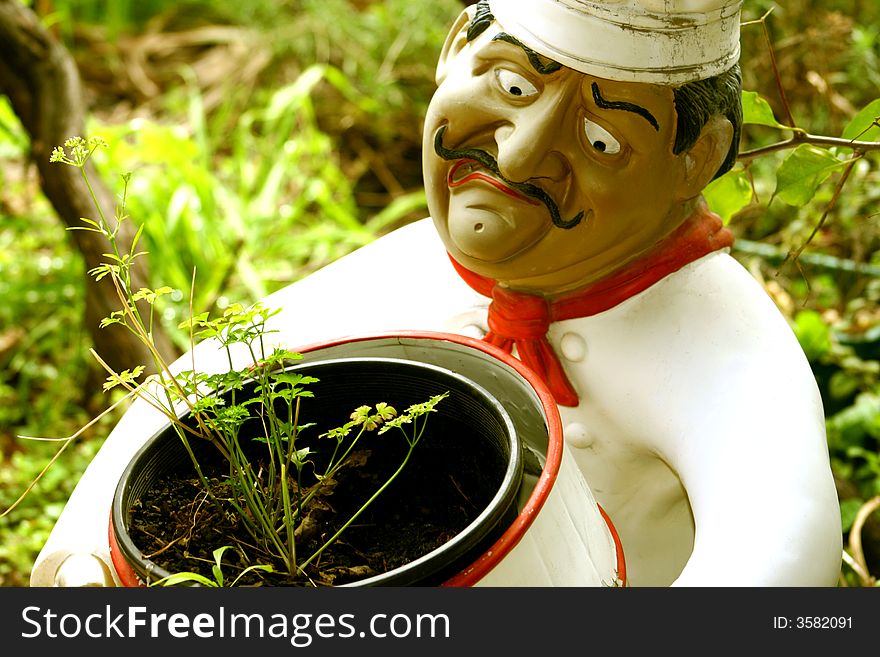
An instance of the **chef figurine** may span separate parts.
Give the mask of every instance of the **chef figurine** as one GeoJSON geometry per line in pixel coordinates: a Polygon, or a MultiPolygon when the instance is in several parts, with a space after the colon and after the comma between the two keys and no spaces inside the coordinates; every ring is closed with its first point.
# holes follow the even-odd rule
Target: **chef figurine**
{"type": "Polygon", "coordinates": [[[728,253],[733,237],[699,195],[706,185],[735,163],[741,123],[739,55],[740,0],[490,0],[462,13],[448,36],[437,69],[438,88],[426,115],[423,156],[430,213],[456,271],[472,288],[489,299],[486,340],[511,350],[544,377],[562,410],[567,441],[598,500],[613,519],[625,548],[630,585],[834,585],[842,557],[839,508],[828,460],[821,401],[810,368],[788,325],[756,282],[728,253]]]}
{"type": "MultiPolygon", "coordinates": [[[[822,404],[811,369],[788,324],[761,287],[729,253],[733,236],[701,198],[701,190],[735,163],[741,125],[739,54],[740,0],[484,0],[465,9],[452,26],[437,65],[437,88],[425,120],[423,162],[430,218],[403,227],[273,295],[266,303],[290,311],[278,330],[288,345],[386,329],[436,329],[480,337],[510,352],[541,376],[559,405],[567,448],[621,538],[629,586],[834,586],[843,554],[839,507],[828,458],[822,404]],[[309,308],[305,322],[295,309],[309,308]]],[[[32,582],[80,581],[86,576],[58,568],[82,536],[95,504],[109,504],[108,481],[116,481],[133,448],[119,449],[123,437],[111,434],[72,497],[33,573],[32,582]]],[[[124,418],[120,425],[136,431],[142,423],[124,418]]]]}

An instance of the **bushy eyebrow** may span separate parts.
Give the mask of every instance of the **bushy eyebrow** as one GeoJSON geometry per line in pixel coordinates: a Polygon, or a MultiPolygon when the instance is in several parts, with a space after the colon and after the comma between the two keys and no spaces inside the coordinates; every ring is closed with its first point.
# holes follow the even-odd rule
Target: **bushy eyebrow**
{"type": "Polygon", "coordinates": [[[513,36],[504,32],[500,32],[491,39],[494,41],[503,41],[518,47],[523,50],[527,57],[531,66],[541,75],[547,75],[556,71],[563,66],[559,63],[548,59],[546,64],[538,54],[513,36]]]}
{"type": "Polygon", "coordinates": [[[638,105],[632,103],[621,101],[611,101],[607,100],[602,97],[597,83],[594,81],[591,86],[593,98],[597,106],[603,109],[613,109],[629,111],[644,117],[659,133],[660,128],[659,124],[655,117],[646,109],[638,105]]]}

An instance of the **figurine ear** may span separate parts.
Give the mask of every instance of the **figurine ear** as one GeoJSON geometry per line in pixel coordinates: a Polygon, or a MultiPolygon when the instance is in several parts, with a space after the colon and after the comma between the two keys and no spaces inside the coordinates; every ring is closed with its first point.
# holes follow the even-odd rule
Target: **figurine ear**
{"type": "Polygon", "coordinates": [[[695,144],[687,151],[679,155],[684,158],[684,173],[680,195],[682,199],[696,198],[709,183],[724,161],[729,151],[733,137],[733,127],[729,120],[722,115],[717,115],[708,121],[702,130],[695,144]]]}
{"type": "Polygon", "coordinates": [[[473,18],[475,10],[474,5],[470,5],[460,13],[458,17],[452,26],[447,36],[439,58],[436,70],[435,77],[436,84],[439,86],[445,79],[452,61],[455,57],[464,47],[467,43],[467,31],[473,18]]]}

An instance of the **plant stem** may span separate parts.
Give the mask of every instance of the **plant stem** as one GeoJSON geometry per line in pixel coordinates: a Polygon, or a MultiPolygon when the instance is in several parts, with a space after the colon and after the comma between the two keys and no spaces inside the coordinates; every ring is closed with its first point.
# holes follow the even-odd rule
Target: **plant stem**
{"type": "Polygon", "coordinates": [[[289,490],[287,483],[287,470],[286,463],[281,463],[281,477],[282,483],[281,488],[284,511],[285,523],[287,530],[288,554],[289,558],[288,569],[291,576],[295,575],[297,571],[296,556],[296,549],[289,490]]]}
{"type": "Polygon", "coordinates": [[[297,570],[302,571],[329,546],[351,525],[396,478],[405,467],[413,450],[411,446],[402,463],[386,482],[371,496],[367,502],[362,505],[342,527],[315,552],[306,560],[305,560],[297,570]]]}
{"type": "Polygon", "coordinates": [[[391,484],[405,468],[424,430],[424,422],[421,429],[417,430],[415,428],[417,418],[413,419],[414,433],[414,437],[411,441],[401,426],[401,430],[406,438],[409,448],[401,464],[397,469],[388,479],[352,516],[343,526],[314,553],[299,566],[298,570],[301,572],[328,547],[337,540],[340,535],[377,499],[382,492],[388,488],[391,484]]]}

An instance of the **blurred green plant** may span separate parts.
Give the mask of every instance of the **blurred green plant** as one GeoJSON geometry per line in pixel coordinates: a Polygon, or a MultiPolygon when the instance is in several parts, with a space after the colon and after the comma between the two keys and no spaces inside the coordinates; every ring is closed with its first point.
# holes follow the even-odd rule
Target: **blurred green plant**
{"type": "MultiPolygon", "coordinates": [[[[84,383],[89,369],[79,348],[84,333],[81,328],[84,302],[80,273],[81,260],[48,204],[38,192],[37,180],[29,174],[27,167],[2,164],[0,168],[0,295],[4,302],[0,305],[0,449],[9,448],[13,433],[33,433],[55,428],[89,401],[71,381],[84,383]]],[[[22,162],[26,157],[27,143],[22,130],[5,97],[0,97],[0,163],[22,162]]]]}
{"type": "MultiPolygon", "coordinates": [[[[81,440],[67,451],[63,464],[46,474],[39,485],[32,490],[29,497],[7,516],[0,518],[0,587],[25,587],[29,585],[29,575],[36,555],[43,546],[74,488],[75,483],[96,453],[101,444],[100,440],[91,438],[81,440]]],[[[8,454],[0,451],[0,508],[7,508],[14,503],[24,486],[38,475],[57,450],[57,445],[50,443],[38,443],[8,454]]]]}
{"type": "MultiPolygon", "coordinates": [[[[0,307],[0,507],[7,508],[24,486],[38,474],[57,447],[49,443],[19,444],[15,435],[69,435],[88,417],[93,399],[101,395],[97,390],[91,391],[87,384],[92,367],[87,358],[88,335],[82,328],[84,307],[82,261],[25,164],[28,145],[22,130],[5,97],[0,97],[0,296],[4,299],[0,307]]],[[[65,465],[48,475],[27,501],[6,517],[0,518],[0,586],[27,586],[30,569],[80,476],[101,444],[101,437],[110,424],[97,426],[70,449],[65,465]]]]}
{"type": "MultiPolygon", "coordinates": [[[[115,0],[111,3],[104,0],[54,0],[49,6],[49,13],[42,18],[47,25],[57,27],[66,40],[75,42],[77,26],[86,25],[101,25],[110,41],[132,28],[141,28],[152,18],[170,9],[183,6],[195,11],[209,12],[218,2],[211,0],[188,0],[184,3],[173,0],[115,0]]],[[[37,3],[25,0],[25,4],[32,7],[37,3]]]]}
{"type": "Polygon", "coordinates": [[[372,100],[359,94],[337,68],[318,64],[305,70],[295,82],[272,91],[264,103],[243,113],[229,136],[214,134],[195,89],[189,95],[187,127],[137,118],[123,124],[99,126],[112,148],[95,156],[101,167],[137,172],[130,190],[129,209],[134,216],[143,217],[145,248],[150,252],[153,275],[175,289],[171,304],[166,305],[163,321],[184,349],[188,336],[175,329],[188,312],[182,291],[189,291],[193,269],[197,272],[195,308],[225,307],[230,296],[251,302],[367,243],[414,211],[426,211],[423,191],[403,194],[381,211],[363,219],[355,200],[351,182],[342,170],[333,141],[318,128],[312,93],[317,84],[325,81],[358,103],[365,112],[379,112],[372,100]]]}

